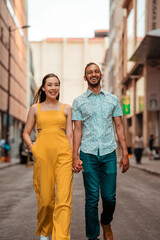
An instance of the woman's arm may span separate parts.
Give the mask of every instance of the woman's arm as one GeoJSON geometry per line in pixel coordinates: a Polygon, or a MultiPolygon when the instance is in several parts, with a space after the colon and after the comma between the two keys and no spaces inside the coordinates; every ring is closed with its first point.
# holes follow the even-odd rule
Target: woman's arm
{"type": "Polygon", "coordinates": [[[73,150],[73,131],[72,116],[72,109],[70,105],[66,104],[64,111],[65,114],[67,119],[66,128],[66,135],[71,146],[72,152],[73,150]]]}
{"type": "Polygon", "coordinates": [[[35,104],[31,106],[28,114],[27,119],[23,133],[23,138],[29,150],[31,151],[31,150],[33,146],[33,144],[31,140],[30,135],[32,131],[32,130],[34,127],[36,121],[35,116],[36,118],[37,108],[37,104],[35,104]]]}
{"type": "Polygon", "coordinates": [[[82,121],[80,121],[76,120],[75,122],[74,120],[74,130],[73,137],[74,135],[73,146],[73,171],[76,173],[80,173],[78,172],[83,171],[83,165],[82,167],[83,162],[80,160],[79,155],[79,148],[81,143],[82,131],[82,121]]]}

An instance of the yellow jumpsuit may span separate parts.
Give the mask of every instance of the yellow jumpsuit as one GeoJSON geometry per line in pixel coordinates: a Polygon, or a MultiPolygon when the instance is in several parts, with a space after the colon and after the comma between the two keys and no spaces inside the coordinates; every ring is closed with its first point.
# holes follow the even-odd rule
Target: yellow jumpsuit
{"type": "Polygon", "coordinates": [[[37,104],[38,108],[38,113],[36,116],[36,120],[37,128],[42,130],[39,132],[37,140],[32,148],[32,152],[34,157],[34,163],[33,182],[38,202],[38,209],[37,218],[38,220],[36,233],[38,237],[40,233],[44,236],[48,236],[52,234],[52,240],[70,240],[70,230],[72,210],[72,190],[73,184],[72,161],[72,154],[71,147],[67,138],[65,134],[66,122],[66,117],[63,112],[65,104],[63,104],[60,111],[41,111],[40,104],[37,104]]]}

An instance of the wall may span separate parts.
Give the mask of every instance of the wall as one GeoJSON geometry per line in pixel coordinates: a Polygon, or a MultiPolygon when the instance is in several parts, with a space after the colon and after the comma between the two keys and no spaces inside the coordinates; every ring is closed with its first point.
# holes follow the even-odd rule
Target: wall
{"type": "Polygon", "coordinates": [[[84,74],[84,69],[87,63],[92,61],[96,63],[101,66],[104,56],[106,47],[106,43],[104,38],[95,38],[91,39],[75,38],[64,39],[58,38],[59,39],[53,38],[37,42],[31,42],[31,46],[33,53],[33,58],[35,69],[35,79],[39,87],[42,80],[45,75],[51,72],[55,73],[60,78],[61,84],[60,97],[60,101],[67,103],[72,104],[74,98],[75,98],[81,94],[86,90],[87,86],[83,78],[84,74]]]}

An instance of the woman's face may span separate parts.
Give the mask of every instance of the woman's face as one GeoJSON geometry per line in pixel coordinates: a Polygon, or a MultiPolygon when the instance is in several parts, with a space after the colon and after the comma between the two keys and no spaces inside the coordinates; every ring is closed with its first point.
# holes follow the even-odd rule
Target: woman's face
{"type": "Polygon", "coordinates": [[[59,80],[55,77],[50,77],[46,79],[46,83],[45,84],[43,88],[42,86],[42,89],[45,93],[46,94],[46,98],[48,98],[55,99],[59,94],[60,89],[60,85],[59,80]]]}

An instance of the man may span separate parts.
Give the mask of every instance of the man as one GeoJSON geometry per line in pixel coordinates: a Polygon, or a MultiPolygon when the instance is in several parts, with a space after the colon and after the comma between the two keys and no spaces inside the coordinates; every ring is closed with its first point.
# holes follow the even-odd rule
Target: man
{"type": "Polygon", "coordinates": [[[149,159],[152,160],[154,159],[153,153],[154,147],[155,138],[157,138],[152,134],[151,133],[149,140],[149,151],[150,149],[149,154],[149,159]]]}
{"type": "Polygon", "coordinates": [[[141,160],[144,147],[144,142],[143,137],[141,133],[140,133],[135,137],[133,146],[136,159],[136,163],[139,164],[141,164],[141,160]]]}
{"type": "Polygon", "coordinates": [[[85,200],[86,234],[89,240],[97,240],[100,233],[100,226],[98,214],[99,188],[101,191],[102,205],[103,209],[100,222],[103,229],[103,235],[105,240],[113,240],[113,235],[110,223],[112,220],[116,202],[116,178],[117,172],[116,155],[115,151],[116,147],[115,137],[114,139],[113,121],[115,124],[116,131],[122,150],[122,157],[120,161],[120,165],[123,173],[127,171],[129,167],[129,162],[126,142],[124,130],[121,117],[122,113],[119,101],[118,101],[117,97],[105,91],[101,88],[100,83],[102,76],[99,66],[93,62],[86,65],[84,79],[88,84],[88,88],[86,92],[74,100],[73,105],[72,119],[74,122],[74,135],[73,158],[73,171],[76,173],[83,171],[83,176],[85,191],[85,200]],[[79,155],[79,146],[80,148],[80,158],[79,155]]]}

